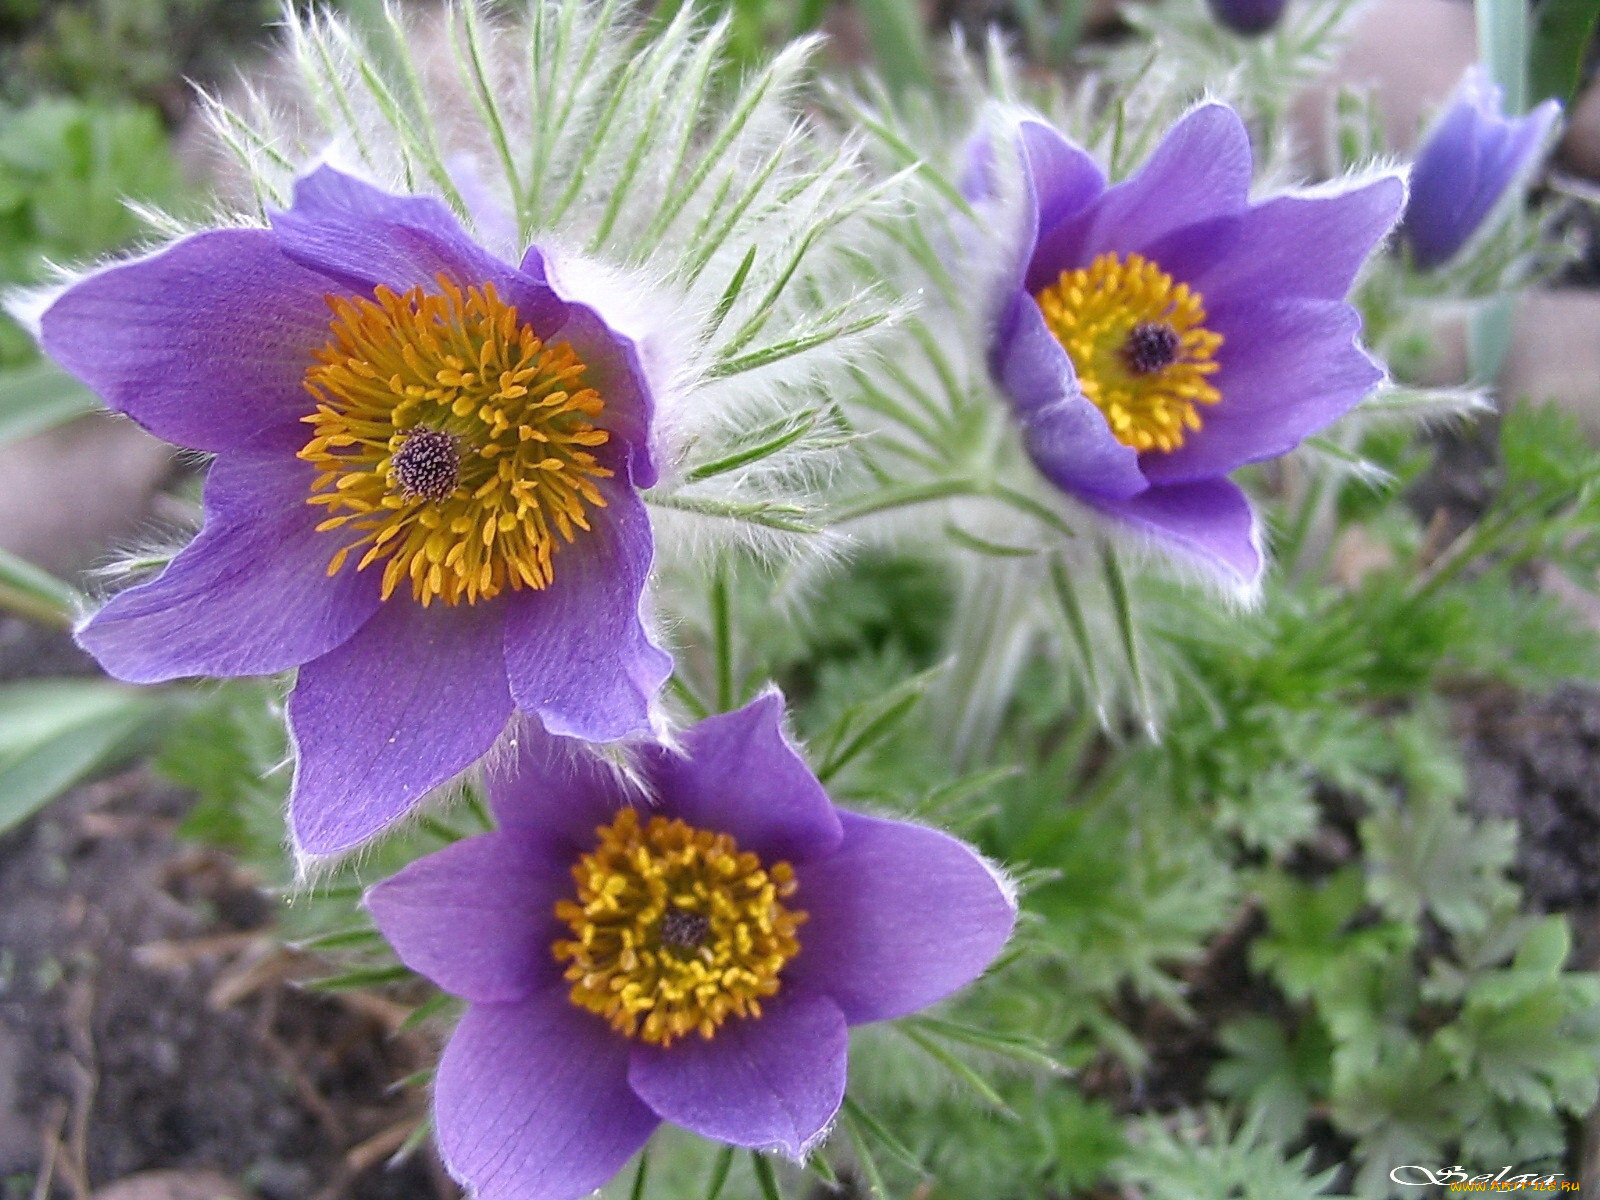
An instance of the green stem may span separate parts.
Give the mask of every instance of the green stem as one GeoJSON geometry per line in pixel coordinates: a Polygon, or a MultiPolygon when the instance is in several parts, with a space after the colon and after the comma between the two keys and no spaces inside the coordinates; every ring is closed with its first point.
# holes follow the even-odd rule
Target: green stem
{"type": "Polygon", "coordinates": [[[982,495],[982,489],[970,479],[940,479],[926,482],[906,484],[888,488],[836,509],[828,522],[835,525],[843,524],[883,512],[963,495],[982,495]]]}
{"type": "Polygon", "coordinates": [[[706,1195],[705,1200],[719,1200],[730,1172],[734,1153],[733,1146],[724,1146],[714,1163],[706,1195]]]}
{"type": "Polygon", "coordinates": [[[728,574],[726,564],[720,564],[713,580],[710,594],[716,673],[716,708],[718,712],[728,712],[734,708],[734,669],[728,574]]]}

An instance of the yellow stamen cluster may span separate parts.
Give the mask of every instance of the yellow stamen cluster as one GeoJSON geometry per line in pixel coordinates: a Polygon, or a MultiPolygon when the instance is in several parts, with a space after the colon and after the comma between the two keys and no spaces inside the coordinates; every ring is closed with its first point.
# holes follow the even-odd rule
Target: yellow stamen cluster
{"type": "Polygon", "coordinates": [[[331,337],[305,375],[305,385],[318,402],[306,420],[315,432],[298,456],[319,468],[308,502],[329,510],[318,531],[342,530],[353,537],[334,553],[327,572],[336,574],[352,552],[363,550],[357,569],[384,562],[381,593],[386,600],[405,580],[420,603],[471,604],[509,589],[548,587],[553,577],[552,555],[579,530],[590,530],[588,511],[606,504],[594,481],[613,475],[590,453],[610,438],[591,422],[604,408],[600,395],[585,383],[586,365],[568,344],[546,345],[488,283],[463,290],[441,275],[437,291],[376,289],[373,298],[329,296],[331,337]],[[413,453],[399,453],[414,438],[413,453]]]}
{"type": "Polygon", "coordinates": [[[1104,253],[1086,268],[1067,271],[1036,295],[1046,323],[1071,358],[1084,394],[1104,414],[1116,439],[1138,451],[1173,451],[1183,444],[1187,433],[1202,428],[1198,406],[1218,403],[1222,396],[1206,379],[1219,369],[1214,355],[1223,342],[1220,335],[1203,327],[1206,316],[1201,297],[1140,255],[1104,253]],[[1137,361],[1138,329],[1142,326],[1175,338],[1169,362],[1137,361]]]}
{"type": "Polygon", "coordinates": [[[800,949],[795,934],[806,915],[781,903],[796,890],[793,869],[784,861],[766,867],[754,853],[741,852],[731,836],[692,828],[681,820],[654,816],[644,823],[633,808],[624,808],[610,825],[597,828],[598,845],[573,867],[577,899],[558,902],[555,915],[571,929],[574,938],[553,944],[556,959],[570,964],[565,971],[573,1004],[604,1017],[616,1031],[662,1047],[694,1031],[709,1039],[730,1016],[759,1017],[762,1000],[779,992],[779,971],[800,949]]]}

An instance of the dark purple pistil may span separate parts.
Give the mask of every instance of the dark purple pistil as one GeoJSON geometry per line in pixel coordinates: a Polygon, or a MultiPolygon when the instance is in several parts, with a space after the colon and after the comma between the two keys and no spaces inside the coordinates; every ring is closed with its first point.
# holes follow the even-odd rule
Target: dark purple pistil
{"type": "Polygon", "coordinates": [[[461,457],[456,438],[451,434],[422,427],[415,427],[408,431],[402,444],[392,456],[391,465],[395,480],[406,497],[438,501],[445,499],[456,489],[460,478],[461,457]]]}
{"type": "Polygon", "coordinates": [[[1170,366],[1177,358],[1180,345],[1180,336],[1172,326],[1164,322],[1143,322],[1133,327],[1129,332],[1124,348],[1124,357],[1128,367],[1134,374],[1150,374],[1170,366]]]}
{"type": "Polygon", "coordinates": [[[671,908],[662,916],[658,930],[659,940],[663,946],[681,950],[696,949],[703,946],[710,932],[710,920],[705,915],[678,908],[671,908]]]}

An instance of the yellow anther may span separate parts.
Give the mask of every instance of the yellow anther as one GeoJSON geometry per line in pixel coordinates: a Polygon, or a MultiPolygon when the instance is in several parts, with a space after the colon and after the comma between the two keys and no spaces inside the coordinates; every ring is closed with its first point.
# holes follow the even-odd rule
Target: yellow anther
{"type": "Polygon", "coordinates": [[[492,282],[463,290],[442,275],[436,292],[417,287],[402,295],[380,286],[371,298],[330,296],[330,338],[305,374],[305,385],[318,402],[306,420],[314,432],[298,455],[318,468],[308,503],[325,507],[330,515],[318,529],[341,529],[354,538],[330,552],[329,574],[339,571],[352,550],[365,548],[357,569],[384,562],[380,591],[385,600],[405,581],[419,602],[474,603],[511,589],[548,587],[553,579],[552,556],[586,524],[585,509],[606,506],[593,481],[614,475],[591,452],[611,436],[591,423],[605,409],[601,396],[586,383],[587,367],[569,344],[546,345],[498,295],[492,282]]]}
{"type": "Polygon", "coordinates": [[[556,905],[555,914],[573,933],[552,945],[556,960],[566,963],[572,1003],[605,1018],[616,1031],[662,1047],[694,1031],[709,1039],[728,1018],[760,1016],[762,1000],[779,992],[781,968],[800,950],[795,934],[806,915],[782,904],[797,888],[792,867],[784,861],[765,866],[755,854],[740,851],[732,836],[692,828],[681,820],[656,816],[643,823],[634,808],[624,808],[610,824],[597,829],[598,845],[572,868],[577,895],[556,905]]]}
{"type": "Polygon", "coordinates": [[[1035,296],[1046,323],[1071,358],[1085,396],[1104,414],[1115,438],[1138,451],[1172,451],[1183,445],[1186,434],[1202,428],[1198,406],[1218,403],[1222,395],[1206,379],[1220,368],[1215,356],[1223,337],[1203,326],[1206,316],[1201,297],[1140,255],[1106,253],[1095,259],[1088,268],[1067,271],[1035,296]]]}

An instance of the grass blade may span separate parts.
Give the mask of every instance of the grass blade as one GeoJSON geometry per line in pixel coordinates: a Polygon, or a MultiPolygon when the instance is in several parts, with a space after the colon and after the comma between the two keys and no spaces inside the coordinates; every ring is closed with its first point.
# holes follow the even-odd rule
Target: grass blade
{"type": "Polygon", "coordinates": [[[0,833],[14,827],[108,760],[135,732],[162,711],[160,693],[130,688],[104,680],[56,680],[22,682],[0,687],[0,833]]]}
{"type": "Polygon", "coordinates": [[[95,395],[62,369],[47,361],[0,373],[0,446],[52,428],[101,407],[95,395]]]}
{"type": "Polygon", "coordinates": [[[23,559],[0,547],[0,607],[33,620],[63,628],[72,628],[76,613],[84,607],[84,601],[78,592],[67,584],[23,559]]]}

